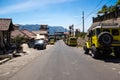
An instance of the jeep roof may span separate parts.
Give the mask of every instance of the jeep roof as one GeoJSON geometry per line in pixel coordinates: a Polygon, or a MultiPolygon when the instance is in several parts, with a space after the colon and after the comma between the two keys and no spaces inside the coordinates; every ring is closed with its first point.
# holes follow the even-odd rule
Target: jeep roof
{"type": "Polygon", "coordinates": [[[97,26],[91,27],[89,28],[88,31],[93,30],[97,28],[120,28],[120,24],[119,26],[118,23],[100,23],[96,25],[97,26]]]}
{"type": "Polygon", "coordinates": [[[93,30],[97,28],[120,28],[120,26],[119,25],[113,26],[109,25],[111,26],[95,26],[97,27],[90,29],[93,30]]]}

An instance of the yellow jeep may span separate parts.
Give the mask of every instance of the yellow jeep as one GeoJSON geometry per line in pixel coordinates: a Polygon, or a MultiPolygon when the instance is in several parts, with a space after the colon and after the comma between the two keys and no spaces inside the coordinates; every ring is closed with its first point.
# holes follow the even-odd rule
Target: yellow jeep
{"type": "Polygon", "coordinates": [[[90,51],[93,53],[91,54],[93,58],[99,58],[101,56],[108,55],[112,53],[114,50],[114,53],[116,57],[120,57],[120,26],[117,24],[99,24],[101,25],[97,26],[94,28],[89,29],[87,33],[88,40],[87,41],[85,44],[84,49],[85,53],[84,51],[85,54],[89,54],[89,50],[90,51]]]}
{"type": "Polygon", "coordinates": [[[55,42],[55,40],[54,39],[50,39],[49,44],[54,44],[55,42]]]}
{"type": "Polygon", "coordinates": [[[77,46],[77,38],[75,37],[69,37],[67,41],[67,44],[70,46],[77,46]]]}

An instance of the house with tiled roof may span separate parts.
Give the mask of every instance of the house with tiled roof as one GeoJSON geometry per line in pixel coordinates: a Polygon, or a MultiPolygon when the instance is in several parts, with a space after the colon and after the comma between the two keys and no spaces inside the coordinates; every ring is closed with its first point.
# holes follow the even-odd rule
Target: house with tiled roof
{"type": "Polygon", "coordinates": [[[18,29],[19,30],[16,30],[12,31],[11,36],[12,39],[16,38],[18,36],[26,38],[28,38],[22,31],[18,29]]]}
{"type": "Polygon", "coordinates": [[[28,30],[26,29],[23,30],[19,29],[20,25],[19,24],[15,24],[13,25],[14,31],[12,31],[11,37],[12,39],[18,36],[19,36],[29,39],[35,38],[36,35],[28,30]]]}
{"type": "Polygon", "coordinates": [[[0,18],[0,54],[6,54],[10,47],[10,41],[11,39],[10,40],[11,35],[11,31],[15,30],[14,29],[13,26],[12,19],[0,18]]]}
{"type": "Polygon", "coordinates": [[[29,31],[30,30],[23,29],[25,30],[21,30],[22,32],[23,34],[24,32],[24,36],[25,35],[30,39],[35,38],[36,37],[36,33],[35,35],[34,33],[29,31]]]}
{"type": "Polygon", "coordinates": [[[20,27],[20,25],[16,24],[13,25],[14,30],[18,30],[20,27]]]}
{"type": "Polygon", "coordinates": [[[37,35],[37,34],[42,35],[44,35],[47,41],[48,39],[48,33],[49,35],[48,28],[49,30],[48,25],[42,25],[44,24],[40,25],[39,31],[32,31],[33,33],[37,35]]]}

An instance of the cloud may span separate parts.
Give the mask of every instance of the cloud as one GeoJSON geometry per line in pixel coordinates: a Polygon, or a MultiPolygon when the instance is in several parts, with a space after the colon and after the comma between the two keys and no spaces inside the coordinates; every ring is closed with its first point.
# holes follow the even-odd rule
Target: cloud
{"type": "Polygon", "coordinates": [[[24,0],[20,0],[23,2],[21,3],[16,3],[16,4],[13,2],[15,4],[1,8],[0,9],[0,14],[12,13],[16,12],[20,12],[32,9],[37,8],[43,7],[48,5],[61,3],[73,1],[74,0],[26,0],[26,3],[24,0]]]}

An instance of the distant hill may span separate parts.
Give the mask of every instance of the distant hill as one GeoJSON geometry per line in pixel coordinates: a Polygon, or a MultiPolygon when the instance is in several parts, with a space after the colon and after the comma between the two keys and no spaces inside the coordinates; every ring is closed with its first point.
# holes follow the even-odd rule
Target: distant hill
{"type": "MultiPolygon", "coordinates": [[[[48,30],[50,35],[52,35],[56,32],[64,32],[68,31],[68,30],[61,26],[48,26],[49,30],[48,30]]],[[[40,27],[41,26],[37,24],[35,25],[20,25],[20,29],[26,29],[30,31],[38,31],[40,27]]]]}

